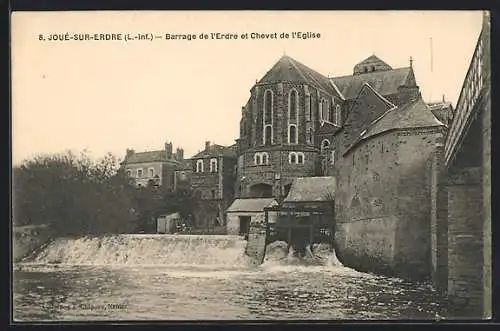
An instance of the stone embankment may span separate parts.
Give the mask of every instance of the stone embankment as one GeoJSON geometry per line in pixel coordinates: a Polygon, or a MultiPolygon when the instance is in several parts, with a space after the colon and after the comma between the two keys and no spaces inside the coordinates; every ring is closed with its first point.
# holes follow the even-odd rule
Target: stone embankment
{"type": "Polygon", "coordinates": [[[21,260],[32,252],[40,247],[46,243],[51,239],[51,234],[49,228],[45,225],[39,225],[35,226],[24,226],[14,227],[13,230],[12,246],[13,254],[13,261],[17,262],[21,260]]]}

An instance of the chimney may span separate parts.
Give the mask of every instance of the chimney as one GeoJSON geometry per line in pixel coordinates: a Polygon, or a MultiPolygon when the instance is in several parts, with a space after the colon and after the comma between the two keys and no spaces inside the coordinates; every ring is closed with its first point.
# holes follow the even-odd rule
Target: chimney
{"type": "Polygon", "coordinates": [[[134,149],[128,149],[127,147],[126,152],[126,157],[128,157],[134,154],[135,153],[134,149]]]}
{"type": "Polygon", "coordinates": [[[184,150],[182,148],[178,148],[177,147],[176,152],[177,161],[183,161],[184,155],[184,150]]]}
{"type": "Polygon", "coordinates": [[[167,142],[165,143],[165,147],[166,155],[167,159],[172,159],[172,143],[167,142]]]}
{"type": "Polygon", "coordinates": [[[208,150],[210,146],[210,141],[206,141],[205,144],[205,150],[208,150]]]}

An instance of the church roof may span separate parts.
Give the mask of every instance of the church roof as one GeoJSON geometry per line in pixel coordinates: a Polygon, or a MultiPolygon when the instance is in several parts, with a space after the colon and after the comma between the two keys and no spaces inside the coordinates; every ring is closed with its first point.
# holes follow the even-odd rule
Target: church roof
{"type": "Polygon", "coordinates": [[[387,63],[383,61],[375,55],[374,54],[370,56],[357,64],[356,65],[356,66],[371,65],[375,64],[378,65],[383,66],[389,69],[392,69],[387,63]]]}
{"type": "Polygon", "coordinates": [[[316,134],[322,135],[323,134],[334,134],[342,127],[339,127],[331,123],[327,122],[323,122],[320,126],[316,132],[316,134]]]}
{"type": "Polygon", "coordinates": [[[236,154],[234,150],[233,146],[229,146],[229,147],[216,144],[212,144],[206,149],[198,153],[192,157],[192,159],[208,157],[219,156],[236,157],[236,154]]]}
{"type": "Polygon", "coordinates": [[[328,201],[329,198],[333,197],[336,187],[336,177],[300,177],[294,179],[289,192],[287,196],[284,200],[284,202],[309,202],[328,201]]]}
{"type": "Polygon", "coordinates": [[[270,84],[284,82],[304,83],[325,91],[330,94],[342,98],[336,90],[336,89],[327,77],[286,55],[283,55],[257,84],[270,84]]]}
{"type": "Polygon", "coordinates": [[[407,104],[400,108],[395,108],[388,111],[378,119],[374,121],[362,136],[362,140],[391,129],[399,129],[416,128],[436,126],[442,126],[443,124],[433,114],[421,98],[407,104]]]}
{"type": "Polygon", "coordinates": [[[367,83],[379,93],[384,96],[394,95],[398,93],[398,87],[406,84],[409,78],[413,75],[413,71],[411,67],[407,67],[401,68],[383,71],[378,71],[353,75],[336,77],[330,78],[330,79],[338,88],[344,97],[349,100],[355,99],[363,85],[367,83]]]}
{"type": "Polygon", "coordinates": [[[343,154],[346,154],[355,146],[361,142],[382,133],[394,130],[403,129],[419,128],[443,126],[445,125],[437,119],[429,108],[421,98],[419,98],[401,107],[396,107],[389,110],[370,124],[367,129],[362,132],[360,136],[343,154]]]}

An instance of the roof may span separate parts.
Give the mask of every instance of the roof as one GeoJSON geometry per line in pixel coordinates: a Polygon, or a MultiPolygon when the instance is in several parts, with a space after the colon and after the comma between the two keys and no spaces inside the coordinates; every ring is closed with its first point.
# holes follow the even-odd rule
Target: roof
{"type": "Polygon", "coordinates": [[[388,70],[393,69],[387,63],[383,61],[375,55],[374,54],[356,64],[356,67],[360,66],[369,65],[375,65],[383,67],[390,69],[388,70]]]}
{"type": "Polygon", "coordinates": [[[340,131],[340,127],[328,122],[323,122],[320,126],[316,132],[316,134],[320,135],[329,134],[335,134],[339,129],[340,131]]]}
{"type": "Polygon", "coordinates": [[[411,67],[407,67],[403,68],[399,68],[391,70],[381,71],[345,76],[329,78],[339,89],[343,96],[347,99],[355,99],[365,82],[372,87],[379,93],[384,96],[392,95],[398,93],[398,87],[406,84],[413,74],[413,71],[411,67]]]}
{"type": "Polygon", "coordinates": [[[165,150],[159,150],[159,151],[137,152],[130,155],[126,156],[125,162],[128,164],[135,163],[158,162],[169,162],[176,163],[178,162],[174,159],[167,159],[165,150]]]}
{"type": "Polygon", "coordinates": [[[418,128],[444,126],[444,124],[437,119],[421,98],[419,98],[401,107],[395,107],[389,110],[370,124],[367,129],[362,132],[360,136],[343,154],[346,154],[356,145],[362,141],[382,133],[389,131],[401,129],[418,128]]]}
{"type": "Polygon", "coordinates": [[[265,207],[268,207],[273,205],[277,205],[277,201],[273,198],[250,198],[246,199],[235,199],[231,205],[225,212],[263,212],[265,207]]]}
{"type": "Polygon", "coordinates": [[[432,103],[427,103],[427,105],[436,118],[445,124],[450,120],[453,115],[453,110],[452,103],[450,102],[430,102],[432,103]]]}
{"type": "Polygon", "coordinates": [[[234,145],[230,146],[229,147],[215,144],[212,144],[206,149],[198,153],[192,157],[192,159],[208,157],[219,156],[236,157],[236,154],[234,150],[234,145]]]}
{"type": "Polygon", "coordinates": [[[257,84],[267,84],[285,82],[304,83],[325,91],[332,95],[342,98],[332,83],[327,77],[286,55],[283,55],[257,84]]]}
{"type": "Polygon", "coordinates": [[[300,177],[294,179],[288,195],[284,200],[284,202],[305,202],[328,201],[330,194],[335,194],[336,184],[336,177],[300,177]]]}

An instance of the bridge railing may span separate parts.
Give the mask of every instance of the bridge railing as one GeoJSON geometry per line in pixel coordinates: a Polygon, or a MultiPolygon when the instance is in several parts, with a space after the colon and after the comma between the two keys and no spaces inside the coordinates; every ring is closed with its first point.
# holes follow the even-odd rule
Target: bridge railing
{"type": "Polygon", "coordinates": [[[450,126],[445,144],[445,162],[448,166],[452,160],[470,123],[474,116],[477,109],[475,106],[488,79],[490,46],[489,35],[489,15],[485,13],[483,20],[483,26],[471,61],[462,88],[456,107],[455,114],[450,126]]]}

